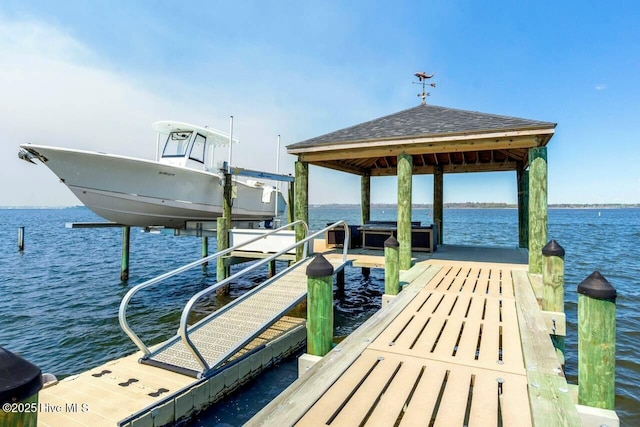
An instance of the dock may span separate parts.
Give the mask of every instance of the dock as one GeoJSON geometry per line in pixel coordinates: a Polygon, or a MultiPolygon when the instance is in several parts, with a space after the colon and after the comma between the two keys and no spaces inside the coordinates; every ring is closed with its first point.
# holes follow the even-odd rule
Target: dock
{"type": "Polygon", "coordinates": [[[288,389],[253,418],[248,425],[416,425],[426,423],[432,425],[580,425],[580,421],[530,282],[526,264],[513,264],[432,259],[420,262],[402,274],[401,280],[406,285],[399,295],[323,358],[288,389]]]}

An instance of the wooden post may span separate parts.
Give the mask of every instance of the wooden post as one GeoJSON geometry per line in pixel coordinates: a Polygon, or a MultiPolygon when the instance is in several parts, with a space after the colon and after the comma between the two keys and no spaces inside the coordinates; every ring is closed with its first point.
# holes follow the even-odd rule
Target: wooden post
{"type": "MultiPolygon", "coordinates": [[[[295,164],[295,219],[305,221],[308,225],[308,170],[309,166],[307,162],[297,161],[295,164]]],[[[296,227],[296,241],[302,240],[305,238],[303,225],[299,224],[296,227]]],[[[302,259],[303,251],[302,245],[296,248],[296,261],[300,261],[302,259]]]]}
{"type": "Polygon", "coordinates": [[[534,147],[529,149],[529,160],[530,164],[529,179],[529,237],[528,241],[529,245],[529,273],[542,274],[542,254],[541,250],[547,241],[547,151],[546,147],[534,147]]]}
{"type": "Polygon", "coordinates": [[[19,252],[25,251],[24,250],[24,226],[22,226],[18,228],[18,248],[19,252]]]}
{"type": "Polygon", "coordinates": [[[518,232],[519,248],[528,248],[528,200],[529,172],[524,169],[522,162],[518,162],[517,176],[518,198],[518,232]]]}
{"type": "Polygon", "coordinates": [[[398,265],[399,259],[399,243],[397,239],[392,236],[384,241],[385,269],[385,295],[396,295],[400,292],[399,271],[398,265]]]}
{"type": "Polygon", "coordinates": [[[268,266],[268,278],[271,278],[275,276],[276,274],[276,259],[269,261],[268,266]]]}
{"type": "MultiPolygon", "coordinates": [[[[225,171],[224,176],[223,203],[223,215],[222,219],[224,223],[223,236],[222,242],[224,246],[223,247],[217,246],[218,251],[229,248],[229,237],[228,233],[231,228],[232,211],[233,201],[233,182],[231,173],[225,171]]],[[[230,266],[224,266],[224,279],[230,275],[230,266]]],[[[219,237],[217,242],[220,243],[219,237]]],[[[217,221],[221,221],[219,217],[217,221]]],[[[218,262],[218,267],[221,265],[218,262]]]]}
{"type": "Polygon", "coordinates": [[[434,176],[434,189],[433,212],[433,218],[435,226],[437,230],[437,245],[443,244],[443,173],[443,167],[439,165],[435,167],[434,176]]]}
{"type": "Polygon", "coordinates": [[[0,426],[7,427],[33,427],[37,426],[38,408],[38,394],[43,385],[41,369],[22,358],[0,347],[0,367],[2,367],[2,375],[0,375],[0,404],[4,405],[0,415],[0,426]]]}
{"type": "MultiPolygon", "coordinates": [[[[208,237],[206,236],[202,236],[201,255],[202,258],[206,258],[209,254],[208,249],[208,237]]],[[[201,265],[205,267],[209,264],[206,262],[201,265]]]]}
{"type": "Polygon", "coordinates": [[[368,278],[370,276],[371,268],[369,267],[362,267],[361,270],[363,277],[368,278]]]}
{"type": "Polygon", "coordinates": [[[289,223],[293,222],[295,217],[294,208],[294,201],[295,197],[294,188],[294,182],[289,182],[288,185],[288,223],[289,223]]]}
{"type": "MultiPolygon", "coordinates": [[[[542,250],[543,258],[543,291],[542,310],[547,311],[564,313],[564,260],[565,250],[555,240],[551,240],[542,250]]],[[[565,340],[564,336],[552,334],[551,337],[555,348],[561,352],[563,364],[565,359],[565,340]]]]}
{"type": "MultiPolygon", "coordinates": [[[[218,217],[216,222],[217,230],[216,239],[217,237],[217,251],[228,249],[229,245],[229,236],[225,218],[223,217],[218,217]]],[[[227,271],[227,267],[225,266],[224,257],[217,257],[217,282],[222,281],[228,277],[227,271]]]]}
{"type": "Polygon", "coordinates": [[[397,203],[398,207],[397,220],[397,239],[399,243],[399,266],[400,270],[408,270],[411,266],[411,229],[412,207],[412,156],[406,153],[402,153],[397,156],[397,162],[398,198],[397,203]]]}
{"type": "Polygon", "coordinates": [[[581,405],[613,410],[615,402],[615,348],[616,326],[615,318],[616,312],[615,302],[617,294],[615,288],[598,272],[596,271],[578,285],[578,381],[579,385],[578,402],[581,405]]]}
{"type": "Polygon", "coordinates": [[[122,226],[122,246],[121,263],[121,267],[120,280],[125,281],[129,279],[129,267],[130,255],[129,257],[130,249],[130,226],[122,226]]]}
{"type": "Polygon", "coordinates": [[[362,224],[366,224],[370,219],[370,186],[371,178],[369,174],[361,176],[361,214],[362,224]]]}
{"type": "Polygon", "coordinates": [[[333,276],[334,268],[321,254],[316,256],[306,269],[307,278],[307,353],[316,356],[324,356],[331,350],[333,341],[333,276]]]}

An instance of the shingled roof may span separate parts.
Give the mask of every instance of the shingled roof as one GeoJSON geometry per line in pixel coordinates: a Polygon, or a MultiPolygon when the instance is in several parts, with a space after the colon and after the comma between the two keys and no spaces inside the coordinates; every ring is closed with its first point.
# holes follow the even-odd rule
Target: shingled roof
{"type": "Polygon", "coordinates": [[[415,107],[306,140],[287,146],[288,150],[338,142],[366,141],[448,134],[481,133],[495,131],[503,131],[521,129],[536,129],[555,128],[556,124],[548,122],[456,109],[430,105],[420,105],[415,107]]]}
{"type": "Polygon", "coordinates": [[[460,172],[513,170],[524,167],[528,162],[528,148],[546,145],[554,133],[555,123],[427,105],[422,105],[286,146],[288,153],[297,155],[299,160],[325,167],[363,175],[394,175],[396,171],[396,155],[403,152],[414,156],[414,174],[433,173],[435,167],[443,167],[445,172],[460,172]]]}

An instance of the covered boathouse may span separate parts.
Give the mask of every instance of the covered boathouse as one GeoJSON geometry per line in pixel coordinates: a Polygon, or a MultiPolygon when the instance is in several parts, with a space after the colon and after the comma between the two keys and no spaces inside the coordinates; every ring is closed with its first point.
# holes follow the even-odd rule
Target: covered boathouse
{"type": "Polygon", "coordinates": [[[554,133],[555,123],[422,104],[418,106],[287,146],[288,153],[297,156],[295,167],[295,218],[308,222],[308,168],[309,164],[361,175],[361,203],[363,224],[370,220],[370,185],[372,177],[398,175],[398,205],[397,234],[400,245],[400,269],[409,269],[411,262],[412,175],[417,174],[434,174],[433,219],[438,231],[436,235],[439,244],[443,244],[443,174],[450,173],[516,171],[518,196],[519,247],[528,249],[530,273],[542,273],[542,259],[541,250],[547,241],[547,145],[554,133]]]}

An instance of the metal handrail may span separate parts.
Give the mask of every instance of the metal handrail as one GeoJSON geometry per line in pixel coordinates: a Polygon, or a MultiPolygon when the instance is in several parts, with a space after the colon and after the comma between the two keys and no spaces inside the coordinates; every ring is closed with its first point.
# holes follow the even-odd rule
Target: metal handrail
{"type": "Polygon", "coordinates": [[[321,230],[312,234],[290,246],[271,256],[263,259],[217,283],[195,294],[188,302],[183,310],[180,323],[179,333],[185,346],[189,349],[203,368],[203,372],[208,372],[211,368],[189,337],[188,330],[188,319],[193,307],[198,300],[224,285],[250,271],[265,264],[302,244],[305,244],[323,233],[340,225],[344,226],[345,236],[343,247],[343,263],[347,263],[347,250],[349,245],[350,231],[348,225],[344,220],[340,220],[321,230]]]}
{"type": "MultiPolygon", "coordinates": [[[[298,224],[302,224],[305,229],[305,237],[309,231],[308,226],[304,220],[297,220],[289,224],[283,226],[234,246],[188,264],[132,287],[123,298],[119,310],[119,322],[122,329],[143,353],[146,356],[152,353],[140,338],[132,329],[127,322],[126,315],[128,304],[135,294],[141,290],[159,283],[169,278],[216,259],[246,245],[254,242],[298,224]]],[[[305,245],[304,250],[304,255],[306,258],[307,248],[305,245]]]]}

